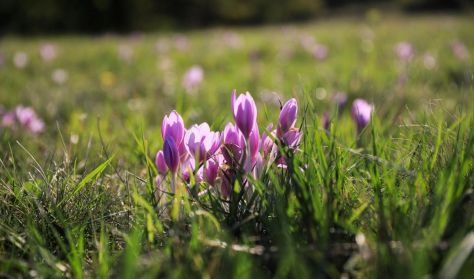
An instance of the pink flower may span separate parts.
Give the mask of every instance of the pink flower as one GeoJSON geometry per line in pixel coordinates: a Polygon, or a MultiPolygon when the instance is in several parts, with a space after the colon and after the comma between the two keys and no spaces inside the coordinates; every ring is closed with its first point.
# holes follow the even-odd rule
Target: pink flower
{"type": "Polygon", "coordinates": [[[436,58],[431,54],[427,52],[423,55],[423,63],[425,67],[426,68],[430,70],[435,68],[437,63],[436,58]]]}
{"type": "Polygon", "coordinates": [[[280,113],[279,119],[279,123],[277,129],[277,136],[281,136],[287,132],[290,128],[294,127],[296,120],[298,108],[296,100],[292,98],[285,103],[280,113]]]}
{"type": "Polygon", "coordinates": [[[220,136],[218,132],[211,132],[208,123],[203,123],[199,125],[194,125],[189,129],[186,132],[184,140],[186,147],[192,156],[198,156],[199,161],[205,160],[211,156],[216,152],[219,147],[220,143],[220,136]]]}
{"type": "Polygon", "coordinates": [[[37,116],[35,112],[32,108],[28,107],[26,107],[19,105],[15,110],[15,115],[16,119],[20,125],[26,128],[31,132],[35,134],[41,133],[44,129],[44,122],[40,119],[37,116]]]}
{"type": "Polygon", "coordinates": [[[159,173],[162,175],[166,175],[167,171],[168,173],[168,168],[165,160],[163,150],[162,152],[161,150],[157,152],[155,162],[157,168],[159,173]]]}
{"type": "Polygon", "coordinates": [[[356,99],[353,103],[351,113],[351,115],[354,121],[355,121],[359,132],[361,132],[368,124],[370,122],[373,109],[373,105],[369,104],[369,103],[362,99],[356,99]]]}
{"type": "Polygon", "coordinates": [[[164,140],[168,137],[172,137],[174,141],[177,146],[179,146],[183,141],[185,130],[184,123],[182,118],[177,112],[173,110],[170,114],[165,116],[162,123],[162,136],[164,140]]]}
{"type": "Polygon", "coordinates": [[[451,44],[451,49],[454,55],[460,60],[464,61],[468,59],[470,55],[466,47],[463,43],[459,41],[456,41],[451,44]]]}
{"type": "Polygon", "coordinates": [[[118,46],[118,55],[120,59],[126,62],[130,62],[133,58],[134,53],[133,49],[130,45],[124,44],[122,44],[118,46]]]}
{"type": "Polygon", "coordinates": [[[395,48],[395,51],[399,59],[403,62],[409,62],[414,57],[414,53],[415,51],[413,45],[407,42],[401,42],[397,44],[395,48]]]}
{"type": "Polygon", "coordinates": [[[316,44],[314,47],[313,52],[313,54],[312,52],[314,58],[320,61],[324,60],[327,58],[329,51],[327,46],[320,44],[316,44]]]}
{"type": "Polygon", "coordinates": [[[266,129],[262,136],[260,140],[260,149],[263,153],[263,158],[268,158],[268,157],[272,151],[275,145],[273,138],[276,138],[276,130],[272,130],[274,125],[270,124],[266,129]],[[271,135],[271,137],[269,136],[267,135],[271,135]]]}
{"type": "Polygon", "coordinates": [[[345,106],[347,102],[347,95],[345,93],[341,92],[337,92],[334,96],[333,99],[336,103],[338,107],[338,112],[341,113],[345,106]]]}
{"type": "Polygon", "coordinates": [[[14,56],[14,64],[18,69],[22,69],[26,67],[28,63],[28,55],[24,52],[16,52],[14,56]]]}
{"type": "Polygon", "coordinates": [[[214,158],[209,159],[203,167],[204,167],[204,172],[203,177],[204,175],[204,180],[211,185],[214,185],[218,176],[219,170],[223,162],[223,158],[221,154],[220,156],[217,156],[214,158]]]}
{"type": "Polygon", "coordinates": [[[41,46],[40,51],[40,55],[43,60],[47,62],[51,61],[55,59],[57,55],[57,50],[55,45],[51,44],[48,43],[41,46]]]}
{"type": "Polygon", "coordinates": [[[2,121],[1,126],[6,127],[13,127],[15,123],[16,119],[16,115],[14,111],[9,111],[11,112],[6,112],[6,113],[2,115],[2,121]]]}
{"type": "Polygon", "coordinates": [[[257,113],[257,109],[254,101],[250,93],[241,94],[236,100],[236,91],[234,90],[232,94],[231,105],[233,113],[237,126],[243,134],[245,138],[249,139],[249,136],[253,129],[256,124],[257,113]]]}
{"type": "Polygon", "coordinates": [[[204,78],[204,71],[201,66],[195,65],[188,69],[184,75],[182,80],[182,84],[185,89],[188,93],[192,93],[196,91],[202,82],[204,78]]]}
{"type": "Polygon", "coordinates": [[[297,128],[293,128],[291,129],[283,135],[282,140],[283,143],[287,146],[293,149],[297,148],[300,142],[301,138],[301,133],[297,128]]]}
{"type": "Polygon", "coordinates": [[[245,139],[243,135],[239,129],[231,123],[228,123],[225,128],[221,136],[222,138],[223,145],[221,148],[222,153],[225,159],[228,164],[236,164],[240,163],[245,147],[245,139]]]}
{"type": "Polygon", "coordinates": [[[68,75],[68,73],[63,69],[57,69],[53,71],[52,76],[51,76],[53,81],[58,84],[63,84],[67,81],[68,75]]]}

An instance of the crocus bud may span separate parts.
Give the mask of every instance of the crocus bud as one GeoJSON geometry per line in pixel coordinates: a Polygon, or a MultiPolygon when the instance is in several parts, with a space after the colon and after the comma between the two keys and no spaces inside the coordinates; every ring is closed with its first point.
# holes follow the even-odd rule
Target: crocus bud
{"type": "Polygon", "coordinates": [[[182,118],[176,111],[172,111],[169,116],[167,114],[164,118],[162,124],[162,136],[164,140],[168,137],[172,137],[174,141],[177,146],[180,146],[181,142],[182,142],[184,137],[185,131],[184,123],[182,118]]]}
{"type": "Polygon", "coordinates": [[[257,109],[254,101],[250,93],[241,94],[236,100],[236,91],[234,90],[232,94],[231,102],[234,118],[236,122],[237,126],[246,138],[248,138],[253,129],[253,126],[256,125],[257,109]]]}
{"type": "Polygon", "coordinates": [[[170,137],[165,138],[165,140],[163,148],[164,159],[166,164],[170,171],[175,175],[177,171],[179,166],[180,158],[178,148],[175,141],[174,141],[173,137],[169,136],[170,137]]]}
{"type": "Polygon", "coordinates": [[[351,115],[353,119],[356,123],[358,131],[360,132],[367,126],[371,119],[371,115],[373,110],[373,106],[362,99],[356,99],[353,103],[351,113],[351,115]]]}
{"type": "Polygon", "coordinates": [[[296,99],[292,98],[285,103],[280,113],[279,119],[279,123],[277,129],[277,135],[280,137],[285,134],[288,130],[294,126],[296,122],[297,112],[298,109],[296,99]]]}
{"type": "Polygon", "coordinates": [[[161,150],[157,152],[155,160],[155,163],[159,173],[162,175],[166,175],[167,171],[168,173],[168,168],[165,160],[163,150],[162,152],[161,150]]]}

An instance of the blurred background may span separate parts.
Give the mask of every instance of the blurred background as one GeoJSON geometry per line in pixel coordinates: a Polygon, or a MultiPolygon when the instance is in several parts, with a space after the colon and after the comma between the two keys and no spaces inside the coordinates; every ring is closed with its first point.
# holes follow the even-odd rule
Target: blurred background
{"type": "Polygon", "coordinates": [[[122,32],[203,27],[224,24],[240,25],[296,21],[305,20],[341,11],[348,12],[355,11],[376,5],[385,9],[392,9],[410,12],[451,10],[456,11],[472,10],[473,0],[319,0],[180,0],[168,1],[146,0],[3,0],[0,3],[0,33],[40,33],[81,32],[94,33],[107,31],[122,32]]]}
{"type": "MultiPolygon", "coordinates": [[[[229,103],[232,89],[251,92],[260,108],[259,121],[270,124],[278,114],[281,103],[293,96],[303,103],[314,103],[315,113],[335,115],[335,104],[348,104],[339,108],[341,123],[346,123],[348,136],[353,134],[350,116],[350,103],[356,98],[364,98],[376,105],[378,117],[399,123],[412,116],[407,111],[422,112],[437,102],[446,110],[455,111],[460,107],[472,104],[474,37],[473,0],[394,0],[390,1],[346,0],[177,0],[171,1],[139,0],[0,0],[0,149],[8,149],[11,142],[32,135],[37,141],[33,145],[49,151],[57,143],[58,128],[78,151],[89,148],[89,138],[97,137],[98,121],[118,153],[126,157],[128,163],[135,154],[135,142],[130,140],[130,135],[144,133],[146,138],[153,138],[150,151],[161,147],[160,124],[164,115],[174,108],[179,111],[187,124],[208,121],[218,130],[230,120],[229,103]]],[[[137,166],[141,167],[141,159],[136,157],[137,166]]]]}

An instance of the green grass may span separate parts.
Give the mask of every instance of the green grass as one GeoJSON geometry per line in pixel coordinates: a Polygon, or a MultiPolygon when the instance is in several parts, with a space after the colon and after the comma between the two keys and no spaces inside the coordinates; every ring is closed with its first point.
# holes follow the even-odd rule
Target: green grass
{"type": "Polygon", "coordinates": [[[25,277],[99,277],[144,278],[164,277],[245,278],[268,277],[390,277],[419,278],[424,276],[468,278],[474,271],[473,241],[474,225],[474,35],[474,21],[467,16],[404,16],[382,15],[382,21],[339,18],[309,24],[235,29],[243,44],[238,48],[227,48],[222,38],[227,28],[184,33],[190,46],[184,52],[173,47],[175,34],[147,34],[137,40],[115,36],[88,37],[74,36],[0,39],[0,51],[8,59],[0,69],[0,103],[9,110],[18,104],[31,105],[46,122],[46,131],[36,137],[20,130],[0,129],[0,276],[25,277]],[[222,129],[231,118],[230,93],[235,88],[240,92],[249,90],[257,101],[260,129],[278,120],[279,104],[270,92],[276,91],[282,101],[295,96],[299,104],[298,124],[304,133],[299,152],[294,154],[286,171],[272,167],[254,184],[254,201],[233,199],[231,205],[206,195],[198,198],[179,190],[175,197],[166,195],[160,203],[156,201],[154,155],[162,147],[161,122],[164,115],[176,107],[188,126],[207,120],[214,129],[222,129]],[[359,137],[350,117],[350,103],[338,117],[331,97],[335,91],[346,91],[350,101],[361,96],[375,104],[375,117],[359,137]],[[181,86],[181,75],[193,64],[200,64],[205,72],[204,83],[194,95],[187,94],[181,86]],[[315,61],[301,46],[300,37],[311,36],[329,47],[329,57],[323,61],[315,61]],[[403,65],[396,59],[393,47],[400,41],[410,41],[417,52],[411,64],[403,65]],[[56,60],[44,63],[37,52],[43,42],[55,43],[59,52],[56,60]],[[461,62],[451,53],[450,43],[461,40],[471,53],[470,59],[461,62]],[[29,65],[24,69],[16,69],[11,62],[16,50],[29,54],[29,65]],[[134,50],[133,60],[128,63],[118,59],[117,50],[119,44],[129,44],[134,50]],[[51,72],[59,67],[69,72],[66,84],[58,85],[51,80],[51,72]],[[332,113],[333,120],[330,133],[326,133],[320,123],[325,111],[332,113]],[[429,70],[423,64],[423,55],[427,51],[437,58],[436,68],[429,70]],[[167,51],[156,51],[157,41],[170,46],[167,51]],[[402,74],[407,77],[405,82],[399,82],[402,74]]]}

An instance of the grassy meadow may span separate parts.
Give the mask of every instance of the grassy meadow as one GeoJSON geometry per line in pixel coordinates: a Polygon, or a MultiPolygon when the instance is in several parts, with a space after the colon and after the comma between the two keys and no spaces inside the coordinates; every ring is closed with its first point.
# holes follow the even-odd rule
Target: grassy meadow
{"type": "MultiPolygon", "coordinates": [[[[183,278],[381,278],[469,278],[474,272],[474,132],[474,21],[471,16],[439,15],[406,16],[371,12],[364,18],[340,17],[308,23],[255,27],[221,28],[173,33],[86,36],[74,35],[0,38],[0,115],[20,105],[32,107],[45,124],[42,133],[33,133],[20,126],[0,124],[0,277],[13,278],[153,278],[160,277],[183,278]],[[207,122],[213,130],[223,130],[227,122],[234,121],[231,109],[231,91],[251,93],[257,105],[260,133],[270,123],[277,124],[281,105],[293,97],[298,101],[298,126],[303,136],[296,152],[289,154],[286,168],[270,166],[245,189],[236,183],[229,198],[220,197],[218,190],[203,182],[178,183],[176,194],[156,188],[155,154],[164,146],[161,132],[162,118],[174,109],[181,115],[187,128],[196,123],[207,122]],[[351,104],[355,98],[364,98],[375,107],[370,124],[359,134],[351,116],[351,104]],[[202,81],[189,84],[185,73],[195,65],[203,76],[202,81]],[[397,52],[402,41],[413,48],[405,57],[397,52]],[[338,106],[335,97],[345,93],[347,104],[338,106]],[[331,123],[328,132],[322,122],[326,112],[331,123]],[[209,188],[208,194],[195,194],[209,188]]],[[[169,176],[161,187],[168,190],[169,176]]]]}

